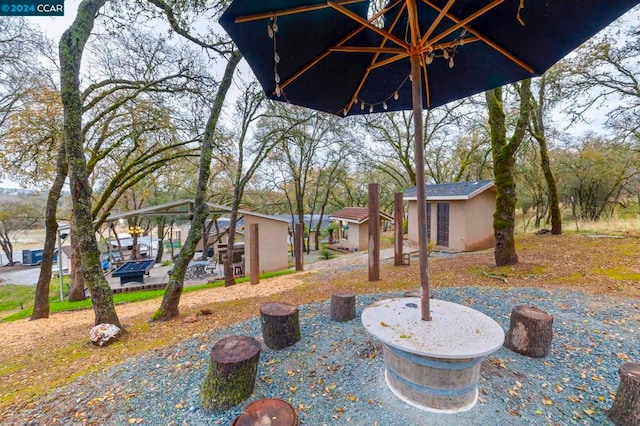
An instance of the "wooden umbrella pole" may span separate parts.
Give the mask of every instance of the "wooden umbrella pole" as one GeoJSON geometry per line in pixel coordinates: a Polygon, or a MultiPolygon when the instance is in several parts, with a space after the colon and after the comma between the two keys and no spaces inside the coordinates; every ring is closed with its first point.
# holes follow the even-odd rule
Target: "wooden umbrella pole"
{"type": "Polygon", "coordinates": [[[421,296],[421,319],[425,321],[430,321],[428,260],[427,217],[426,210],[424,146],[423,139],[422,98],[421,57],[419,53],[412,53],[411,58],[412,98],[414,121],[414,146],[416,174],[417,209],[419,252],[421,296]]]}

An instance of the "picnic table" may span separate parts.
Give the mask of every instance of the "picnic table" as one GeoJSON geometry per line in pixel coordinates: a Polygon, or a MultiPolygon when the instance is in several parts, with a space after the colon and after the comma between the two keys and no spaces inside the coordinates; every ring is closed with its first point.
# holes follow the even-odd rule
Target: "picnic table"
{"type": "Polygon", "coordinates": [[[204,278],[209,275],[214,276],[216,275],[215,269],[217,265],[217,262],[201,261],[189,261],[185,275],[185,279],[204,278]]]}
{"type": "Polygon", "coordinates": [[[144,283],[144,275],[148,275],[150,270],[155,263],[155,260],[143,260],[139,261],[127,261],[113,271],[112,276],[115,277],[120,277],[120,286],[130,282],[139,282],[144,283]]]}

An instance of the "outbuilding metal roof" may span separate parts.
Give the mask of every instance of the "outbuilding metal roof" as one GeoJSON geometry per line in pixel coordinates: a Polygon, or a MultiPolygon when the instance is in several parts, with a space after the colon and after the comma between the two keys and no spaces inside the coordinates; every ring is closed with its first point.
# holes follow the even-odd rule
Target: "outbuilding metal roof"
{"type": "MultiPolygon", "coordinates": [[[[494,180],[479,180],[481,181],[461,182],[438,184],[433,184],[425,185],[425,191],[427,200],[468,200],[485,191],[495,187],[494,180]]],[[[403,194],[404,200],[417,200],[417,195],[416,186],[406,190],[403,194]]]]}
{"type": "MultiPolygon", "coordinates": [[[[369,217],[369,211],[367,207],[346,207],[334,213],[329,216],[331,220],[341,220],[350,222],[361,223],[365,222],[369,217]]],[[[382,220],[393,221],[393,217],[383,212],[380,212],[380,217],[382,220]]]]}

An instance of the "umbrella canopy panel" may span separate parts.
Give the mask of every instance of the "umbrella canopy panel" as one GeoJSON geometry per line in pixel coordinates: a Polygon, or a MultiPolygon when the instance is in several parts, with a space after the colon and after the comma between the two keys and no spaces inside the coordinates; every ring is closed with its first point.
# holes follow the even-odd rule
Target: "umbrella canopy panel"
{"type": "Polygon", "coordinates": [[[394,0],[374,16],[367,17],[369,1],[348,0],[336,1],[284,0],[235,0],[223,15],[220,22],[237,44],[270,98],[340,115],[411,109],[410,54],[420,54],[424,85],[423,106],[431,108],[515,81],[541,74],[552,65],[636,4],[638,0],[573,0],[551,1],[527,0],[394,0]],[[421,39],[412,41],[409,23],[408,4],[414,2],[421,39]]]}

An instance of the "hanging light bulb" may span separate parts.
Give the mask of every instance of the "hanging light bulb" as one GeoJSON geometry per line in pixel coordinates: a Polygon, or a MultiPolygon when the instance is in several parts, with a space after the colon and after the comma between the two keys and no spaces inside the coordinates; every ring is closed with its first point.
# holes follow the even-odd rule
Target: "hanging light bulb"
{"type": "Polygon", "coordinates": [[[434,54],[430,53],[426,56],[425,61],[427,65],[430,65],[433,61],[433,55],[434,54]]]}
{"type": "Polygon", "coordinates": [[[449,59],[449,54],[448,49],[443,49],[443,55],[444,59],[449,59]]]}
{"type": "Polygon", "coordinates": [[[461,38],[459,42],[459,45],[462,46],[465,44],[465,39],[463,38],[461,38]]]}
{"type": "Polygon", "coordinates": [[[356,98],[354,98],[352,102],[354,106],[355,105],[358,103],[358,99],[356,98]]]}
{"type": "Polygon", "coordinates": [[[364,101],[362,101],[360,106],[361,110],[364,110],[365,106],[365,105],[364,101]]]}
{"type": "Polygon", "coordinates": [[[277,97],[281,97],[282,92],[280,87],[279,84],[277,84],[275,90],[277,97]]]}
{"type": "Polygon", "coordinates": [[[371,114],[374,110],[374,108],[372,104],[369,109],[369,111],[371,114]]]}
{"type": "Polygon", "coordinates": [[[276,33],[278,32],[279,28],[277,22],[277,18],[274,18],[273,27],[273,32],[276,33]]]}
{"type": "Polygon", "coordinates": [[[413,79],[413,77],[410,73],[409,75],[409,79],[412,83],[413,79]]]}
{"type": "Polygon", "coordinates": [[[346,116],[347,114],[347,108],[344,108],[343,111],[343,115],[346,116]]]}
{"type": "Polygon", "coordinates": [[[388,106],[385,100],[383,103],[383,107],[385,111],[386,110],[388,109],[388,106]]]}
{"type": "Polygon", "coordinates": [[[274,59],[275,63],[279,63],[280,62],[280,58],[278,53],[276,52],[274,52],[274,59]]]}
{"type": "Polygon", "coordinates": [[[280,83],[281,79],[280,78],[279,73],[276,72],[274,78],[276,83],[280,83]]]}
{"type": "Polygon", "coordinates": [[[274,33],[272,27],[269,25],[267,25],[267,30],[269,38],[273,39],[274,35],[274,33]]]}
{"type": "Polygon", "coordinates": [[[453,68],[454,66],[454,58],[452,57],[450,57],[449,62],[449,68],[453,68]]]}
{"type": "Polygon", "coordinates": [[[394,100],[398,100],[399,98],[399,96],[398,91],[395,91],[393,96],[394,98],[394,100]]]}

